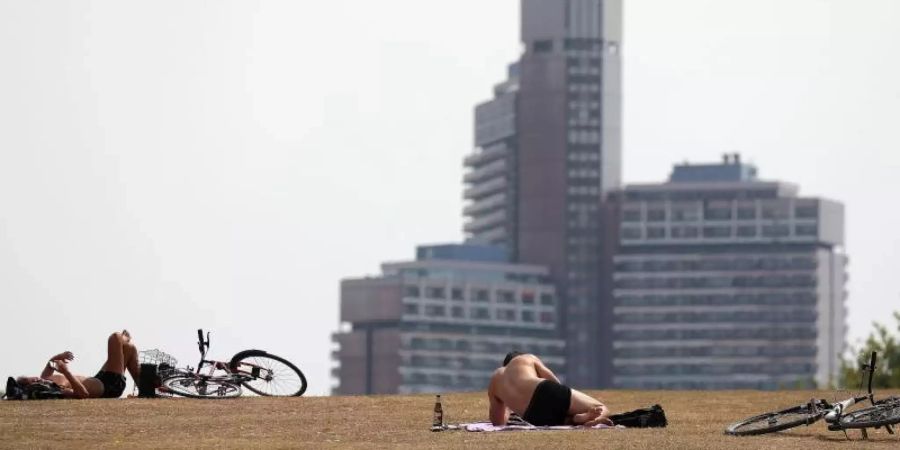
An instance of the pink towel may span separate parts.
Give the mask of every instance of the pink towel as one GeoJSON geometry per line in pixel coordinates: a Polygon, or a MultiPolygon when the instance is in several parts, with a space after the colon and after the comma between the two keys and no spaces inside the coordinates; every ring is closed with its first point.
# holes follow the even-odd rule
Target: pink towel
{"type": "Polygon", "coordinates": [[[508,431],[528,431],[551,430],[572,430],[601,429],[626,428],[622,426],[611,426],[603,424],[599,424],[591,427],[569,425],[555,426],[514,425],[495,426],[489,422],[479,422],[475,423],[461,424],[457,426],[450,426],[449,429],[464,429],[470,432],[485,432],[508,431]]]}

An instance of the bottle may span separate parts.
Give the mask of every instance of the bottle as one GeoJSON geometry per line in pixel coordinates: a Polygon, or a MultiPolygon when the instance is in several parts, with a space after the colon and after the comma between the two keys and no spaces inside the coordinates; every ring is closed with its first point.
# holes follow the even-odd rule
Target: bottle
{"type": "Polygon", "coordinates": [[[436,397],[436,401],[434,407],[433,422],[431,427],[431,431],[435,432],[444,430],[443,408],[442,407],[441,396],[438,394],[436,397]]]}

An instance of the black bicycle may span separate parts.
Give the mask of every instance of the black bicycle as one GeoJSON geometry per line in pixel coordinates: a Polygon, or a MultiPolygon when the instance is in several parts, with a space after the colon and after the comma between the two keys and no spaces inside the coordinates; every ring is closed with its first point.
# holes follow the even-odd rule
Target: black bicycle
{"type": "Polygon", "coordinates": [[[160,391],[187,397],[209,399],[217,399],[234,398],[242,395],[244,387],[261,396],[302,396],[307,388],[307,381],[301,370],[288,360],[261,350],[247,350],[236,353],[228,362],[205,359],[210,345],[210,336],[208,331],[204,340],[203,330],[198,330],[198,344],[201,357],[196,371],[189,367],[182,369],[168,367],[160,373],[161,382],[160,391]]]}
{"type": "Polygon", "coordinates": [[[879,401],[875,400],[872,390],[872,380],[876,365],[877,353],[873,351],[869,364],[863,365],[861,370],[868,372],[868,387],[866,395],[859,395],[833,404],[821,399],[812,399],[807,403],[778,411],[761,414],[729,425],[725,430],[726,434],[738,436],[756,435],[781,431],[803,425],[810,425],[825,417],[829,431],[843,431],[846,437],[848,429],[860,429],[864,439],[868,439],[867,427],[877,429],[883,426],[890,434],[894,434],[893,425],[900,423],[900,397],[890,397],[879,401]],[[855,404],[868,400],[872,406],[847,413],[848,409],[855,404]]]}

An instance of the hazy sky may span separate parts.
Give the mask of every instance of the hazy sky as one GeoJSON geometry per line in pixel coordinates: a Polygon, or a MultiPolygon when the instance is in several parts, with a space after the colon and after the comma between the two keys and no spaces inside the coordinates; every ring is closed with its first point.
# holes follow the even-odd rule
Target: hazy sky
{"type": "MultiPolygon", "coordinates": [[[[518,53],[518,0],[123,1],[0,0],[0,296],[2,307],[0,375],[36,373],[50,355],[68,348],[76,353],[75,371],[93,374],[105,358],[105,335],[128,326],[140,346],[165,348],[185,363],[196,364],[195,328],[213,329],[212,355],[224,359],[244,348],[262,348],[294,360],[308,375],[312,395],[330,391],[330,333],[336,330],[339,278],[377,273],[381,261],[411,258],[415,244],[460,240],[462,159],[472,149],[472,105],[487,98],[518,53]]],[[[896,263],[900,254],[900,214],[896,200],[900,179],[900,1],[885,0],[626,0],[624,48],[624,177],[627,182],[663,181],[674,162],[718,160],[722,152],[739,152],[759,166],[762,178],[796,182],[804,194],[831,197],[846,204],[851,338],[867,334],[870,322],[900,308],[896,263]]]]}

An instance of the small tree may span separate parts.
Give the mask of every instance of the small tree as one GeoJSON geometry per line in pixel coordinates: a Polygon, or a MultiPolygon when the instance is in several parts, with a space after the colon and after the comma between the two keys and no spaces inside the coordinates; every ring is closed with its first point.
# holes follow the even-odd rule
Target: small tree
{"type": "MultiPolygon", "coordinates": [[[[873,377],[873,388],[900,388],[900,337],[896,336],[884,324],[873,323],[874,329],[865,342],[864,346],[859,350],[852,349],[851,352],[856,355],[855,359],[843,359],[841,363],[841,372],[840,376],[842,386],[846,388],[852,388],[860,386],[861,380],[865,379],[865,373],[860,371],[861,364],[867,364],[872,351],[876,351],[878,355],[877,370],[873,377]]],[[[896,330],[900,333],[900,312],[894,312],[894,318],[897,322],[896,330]]]]}

